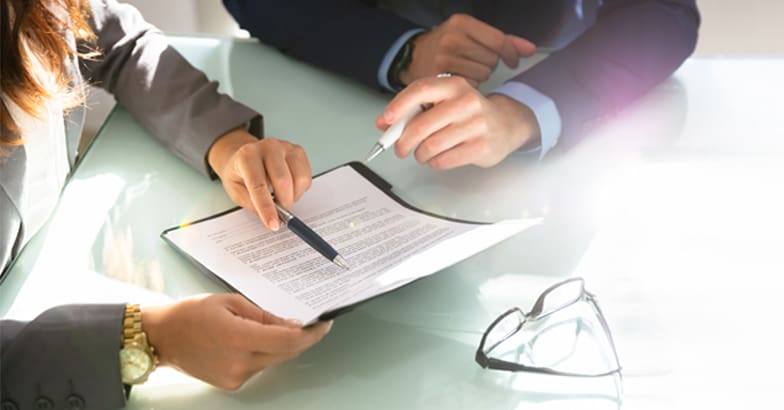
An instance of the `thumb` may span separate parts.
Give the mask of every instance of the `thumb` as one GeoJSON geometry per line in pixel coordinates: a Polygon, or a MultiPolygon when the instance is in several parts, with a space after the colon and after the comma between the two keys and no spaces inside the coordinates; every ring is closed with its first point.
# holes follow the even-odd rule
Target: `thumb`
{"type": "Polygon", "coordinates": [[[507,35],[506,39],[511,45],[515,51],[518,57],[528,57],[533,56],[536,52],[536,46],[531,42],[523,38],[517,36],[511,35],[507,35]]]}
{"type": "Polygon", "coordinates": [[[518,66],[519,58],[517,51],[514,44],[512,43],[510,35],[506,35],[503,42],[501,49],[499,51],[500,56],[505,65],[511,68],[515,68],[518,66]]]}
{"type": "Polygon", "coordinates": [[[261,324],[288,325],[284,319],[262,309],[244,297],[238,294],[233,294],[230,298],[227,304],[230,311],[239,317],[257,322],[261,324]]]}

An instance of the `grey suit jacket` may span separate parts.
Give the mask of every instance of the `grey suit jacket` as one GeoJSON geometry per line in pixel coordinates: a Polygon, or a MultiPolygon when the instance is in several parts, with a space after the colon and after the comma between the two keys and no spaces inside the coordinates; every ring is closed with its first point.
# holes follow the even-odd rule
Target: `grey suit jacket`
{"type": "MultiPolygon", "coordinates": [[[[239,126],[248,125],[251,132],[261,137],[261,115],[217,91],[217,84],[210,81],[167,44],[163,34],[145,21],[133,7],[110,0],[91,0],[91,24],[96,34],[101,57],[94,61],[74,59],[71,74],[75,81],[85,80],[107,89],[138,121],[168,149],[206,175],[212,175],[205,157],[211,145],[217,137],[239,126]]],[[[0,322],[0,408],[46,408],[39,404],[49,401],[57,408],[77,408],[82,401],[90,409],[109,409],[123,407],[125,398],[120,380],[119,357],[123,304],[107,306],[64,306],[47,311],[28,323],[6,320],[0,322]]],[[[23,181],[27,165],[25,150],[22,145],[0,161],[0,271],[4,276],[20,251],[25,230],[20,213],[24,191],[23,181]]],[[[65,119],[69,158],[73,164],[84,117],[84,109],[74,109],[65,119]]]]}

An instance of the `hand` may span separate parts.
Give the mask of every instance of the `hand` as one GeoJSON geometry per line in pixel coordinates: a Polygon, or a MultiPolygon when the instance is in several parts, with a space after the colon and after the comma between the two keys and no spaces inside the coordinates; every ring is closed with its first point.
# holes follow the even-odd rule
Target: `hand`
{"type": "Polygon", "coordinates": [[[274,191],[276,199],[280,205],[287,209],[304,194],[311,184],[311,167],[302,147],[285,141],[269,138],[260,140],[243,130],[238,129],[221,136],[212,146],[208,154],[208,161],[220,178],[227,193],[236,204],[256,212],[268,228],[274,231],[279,230],[280,224],[270,190],[274,191]]]}
{"type": "Polygon", "coordinates": [[[143,327],[148,335],[149,340],[159,353],[161,366],[172,366],[199,379],[223,389],[237,390],[253,375],[271,365],[292,359],[322,339],[331,328],[332,322],[323,322],[308,328],[302,328],[301,324],[284,320],[261,309],[238,294],[215,294],[183,300],[172,305],[144,308],[142,314],[143,327]]]}
{"type": "Polygon", "coordinates": [[[510,153],[526,144],[531,145],[538,143],[540,130],[535,116],[529,107],[503,95],[484,96],[463,78],[454,76],[446,78],[427,78],[416,81],[399,93],[387,106],[382,115],[376,119],[377,127],[384,130],[413,108],[424,102],[434,102],[433,108],[416,116],[409,122],[395,146],[396,155],[402,159],[415,149],[414,156],[419,163],[426,164],[435,169],[446,169],[471,164],[487,168],[498,163],[510,153]]]}
{"type": "Polygon", "coordinates": [[[415,38],[412,60],[408,68],[400,73],[400,79],[403,84],[409,84],[418,79],[433,76],[439,73],[450,72],[464,77],[474,86],[487,80],[501,58],[510,68],[516,68],[521,57],[527,57],[535,54],[536,48],[534,44],[520,37],[505,34],[499,30],[468,15],[462,14],[455,14],[434,29],[415,38]]]}

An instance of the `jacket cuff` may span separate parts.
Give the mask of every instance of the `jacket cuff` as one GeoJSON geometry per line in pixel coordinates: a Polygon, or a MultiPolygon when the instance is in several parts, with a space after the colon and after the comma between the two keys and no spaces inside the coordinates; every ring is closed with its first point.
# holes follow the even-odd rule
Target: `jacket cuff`
{"type": "Polygon", "coordinates": [[[124,304],[112,305],[69,305],[52,308],[26,324],[10,341],[6,340],[1,348],[0,373],[3,377],[3,399],[12,401],[22,407],[42,401],[48,401],[56,408],[66,408],[75,402],[81,402],[85,408],[117,409],[125,406],[125,398],[121,375],[119,355],[121,341],[124,304]]]}

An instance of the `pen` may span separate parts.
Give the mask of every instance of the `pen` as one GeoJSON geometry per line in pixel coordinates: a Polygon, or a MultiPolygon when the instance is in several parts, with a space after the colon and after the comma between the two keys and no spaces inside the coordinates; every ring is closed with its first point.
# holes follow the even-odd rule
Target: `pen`
{"type": "Polygon", "coordinates": [[[292,232],[321,254],[334,263],[345,270],[350,269],[346,261],[337,251],[315,232],[299,219],[290,212],[286,210],[277,203],[274,204],[280,218],[288,227],[292,232]]]}
{"type": "Polygon", "coordinates": [[[434,105],[431,103],[424,103],[416,107],[402,117],[394,124],[387,129],[379,139],[368,154],[365,160],[366,164],[374,158],[382,152],[392,146],[400,137],[404,128],[416,115],[429,109],[434,105]]]}

